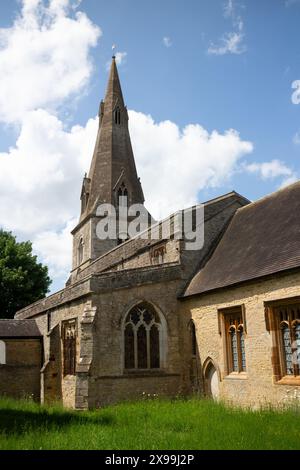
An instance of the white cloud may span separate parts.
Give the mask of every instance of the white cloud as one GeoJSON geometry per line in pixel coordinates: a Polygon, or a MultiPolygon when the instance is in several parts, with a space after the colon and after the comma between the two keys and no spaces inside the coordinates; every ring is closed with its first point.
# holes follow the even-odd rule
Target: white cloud
{"type": "MultiPolygon", "coordinates": [[[[43,109],[29,112],[24,120],[22,130],[15,147],[0,155],[0,218],[2,226],[33,240],[34,249],[50,267],[52,275],[66,277],[70,267],[70,238],[68,234],[79,214],[80,205],[79,200],[83,172],[88,171],[98,128],[98,119],[90,119],[85,127],[75,126],[69,132],[65,130],[61,121],[43,109]]],[[[188,125],[181,131],[176,124],[170,121],[155,123],[151,117],[130,110],[130,126],[138,170],[141,177],[147,201],[147,206],[156,218],[164,216],[180,208],[194,204],[197,200],[197,194],[201,189],[221,185],[230,178],[240,159],[252,151],[252,144],[242,140],[236,131],[231,130],[222,135],[216,131],[209,134],[201,125],[188,125]]]]}
{"type": "Polygon", "coordinates": [[[90,159],[94,144],[94,137],[98,121],[91,119],[84,128],[75,125],[68,133],[61,121],[55,114],[69,98],[77,98],[82,95],[92,73],[93,66],[89,50],[96,45],[101,33],[100,28],[92,23],[85,14],[77,10],[81,0],[22,0],[20,11],[10,27],[0,29],[0,122],[16,125],[19,130],[19,136],[15,145],[6,152],[0,153],[0,226],[13,231],[21,237],[33,240],[34,248],[49,265],[56,277],[70,266],[65,264],[67,256],[62,255],[63,250],[69,253],[69,246],[65,245],[66,233],[78,212],[81,179],[90,159]]]}
{"type": "Polygon", "coordinates": [[[22,0],[22,9],[10,28],[0,28],[0,121],[7,123],[21,121],[26,113],[38,108],[57,109],[63,101],[82,90],[87,84],[92,72],[92,64],[89,52],[91,47],[96,46],[101,30],[89,20],[85,13],[73,10],[79,4],[70,0],[50,0],[48,4],[45,0],[22,0]]]}
{"type": "Polygon", "coordinates": [[[299,131],[294,135],[293,139],[293,143],[296,145],[300,145],[300,131],[299,131]]]}
{"type": "Polygon", "coordinates": [[[245,166],[246,171],[258,174],[263,180],[279,178],[280,177],[284,177],[284,179],[280,186],[285,186],[297,180],[297,176],[295,172],[289,167],[284,163],[277,159],[267,162],[257,163],[253,163],[245,166]]]}
{"type": "Polygon", "coordinates": [[[231,177],[239,161],[253,150],[253,145],[249,142],[242,140],[236,131],[230,130],[223,134],[216,131],[210,133],[198,124],[192,124],[185,126],[182,130],[174,123],[168,120],[156,124],[150,116],[130,110],[130,127],[137,164],[146,198],[146,206],[156,219],[163,217],[174,211],[194,204],[197,200],[197,194],[201,189],[220,186],[231,177]]]}
{"type": "Polygon", "coordinates": [[[172,41],[170,37],[165,36],[164,38],[163,36],[163,42],[164,46],[168,48],[172,46],[172,41]]]}
{"type": "Polygon", "coordinates": [[[285,178],[284,178],[279,187],[279,189],[281,189],[285,187],[298,181],[298,178],[296,174],[293,175],[289,177],[285,178]]]}
{"type": "Polygon", "coordinates": [[[285,6],[288,7],[295,5],[300,3],[300,0],[285,0],[285,6]]]}
{"type": "Polygon", "coordinates": [[[234,0],[228,0],[226,4],[225,2],[224,9],[224,17],[227,18],[232,18],[234,16],[235,12],[235,7],[234,0]]]}
{"type": "Polygon", "coordinates": [[[235,0],[227,0],[224,6],[224,17],[232,22],[232,27],[236,30],[229,32],[225,33],[221,38],[218,44],[211,42],[207,52],[211,55],[216,55],[235,54],[239,55],[244,53],[247,49],[246,45],[243,42],[245,38],[244,27],[244,22],[242,16],[238,12],[241,8],[245,7],[241,4],[237,4],[235,0]]]}
{"type": "Polygon", "coordinates": [[[224,55],[229,53],[234,54],[243,54],[246,50],[246,46],[243,44],[244,34],[234,32],[230,33],[227,33],[221,40],[219,45],[211,44],[208,49],[208,54],[219,55],[224,55]]]}
{"type": "MultiPolygon", "coordinates": [[[[81,183],[84,172],[88,171],[98,128],[98,118],[90,119],[85,126],[74,126],[71,130],[67,130],[58,116],[54,113],[64,101],[72,96],[80,96],[92,72],[92,65],[89,54],[90,50],[96,43],[101,31],[84,14],[71,10],[79,3],[68,0],[52,0],[48,3],[41,0],[23,0],[22,12],[11,28],[0,29],[0,121],[18,123],[20,131],[16,144],[6,152],[0,153],[0,224],[5,228],[33,241],[34,249],[49,266],[55,279],[65,279],[70,267],[71,257],[70,230],[79,216],[81,183]]],[[[146,195],[147,206],[157,219],[177,209],[194,204],[201,189],[220,186],[229,179],[244,156],[252,152],[252,143],[242,140],[236,131],[230,130],[223,134],[216,131],[210,133],[198,124],[188,125],[181,129],[171,121],[156,123],[151,117],[130,110],[130,126],[138,169],[146,195]]],[[[125,52],[120,53],[117,60],[122,61],[127,57],[125,52]]]]}
{"type": "Polygon", "coordinates": [[[62,278],[66,280],[71,267],[72,253],[72,237],[70,232],[75,226],[79,219],[71,219],[61,231],[51,231],[51,230],[38,233],[33,242],[33,249],[36,254],[41,257],[49,268],[49,273],[51,278],[62,278]]]}
{"type": "MultiPolygon", "coordinates": [[[[128,55],[127,52],[117,52],[115,55],[116,63],[119,67],[120,66],[125,63],[126,63],[127,55],[128,55]]],[[[106,69],[109,70],[110,70],[111,65],[111,61],[108,61],[106,64],[106,69]]]]}
{"type": "Polygon", "coordinates": [[[293,92],[292,97],[291,99],[293,104],[297,105],[300,104],[300,80],[295,80],[292,84],[292,89],[295,89],[294,94],[293,92]]]}
{"type": "Polygon", "coordinates": [[[127,56],[127,52],[117,52],[116,55],[116,61],[117,65],[122,65],[126,60],[127,56]]]}
{"type": "Polygon", "coordinates": [[[59,277],[64,269],[64,277],[66,277],[70,267],[70,238],[66,235],[75,225],[74,221],[79,215],[80,201],[79,201],[82,178],[89,165],[94,146],[98,123],[98,119],[90,119],[85,127],[74,126],[69,132],[65,130],[61,121],[56,117],[43,110],[29,112],[23,122],[21,132],[15,147],[11,148],[7,153],[0,153],[0,226],[19,234],[23,238],[32,239],[34,248],[41,256],[42,260],[50,265],[52,274],[55,278],[59,277]],[[60,256],[64,249],[66,256],[60,256]]]}

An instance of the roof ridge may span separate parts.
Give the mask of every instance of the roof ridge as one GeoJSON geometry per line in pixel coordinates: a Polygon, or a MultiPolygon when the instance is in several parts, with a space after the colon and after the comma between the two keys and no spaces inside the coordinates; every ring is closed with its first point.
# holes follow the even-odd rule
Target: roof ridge
{"type": "Polygon", "coordinates": [[[269,199],[280,193],[285,191],[289,189],[294,186],[300,185],[300,181],[299,180],[295,182],[283,187],[279,188],[275,191],[266,195],[265,195],[254,201],[250,202],[250,204],[243,206],[236,211],[239,212],[242,210],[253,206],[264,202],[267,199],[269,199]]]}

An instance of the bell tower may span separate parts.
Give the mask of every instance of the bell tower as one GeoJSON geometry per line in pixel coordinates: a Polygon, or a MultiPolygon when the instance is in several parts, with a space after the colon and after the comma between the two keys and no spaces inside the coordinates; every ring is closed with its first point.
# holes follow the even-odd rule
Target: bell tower
{"type": "Polygon", "coordinates": [[[82,268],[100,256],[109,251],[119,244],[124,235],[120,236],[117,229],[116,239],[98,239],[96,231],[97,224],[101,219],[97,214],[97,210],[100,205],[109,204],[113,206],[118,214],[120,205],[144,204],[144,196],[140,181],[138,177],[130,137],[128,124],[129,116],[124,102],[115,56],[112,60],[105,100],[100,102],[99,115],[99,127],[92,161],[89,173],[85,175],[82,186],[81,197],[81,213],[79,222],[72,232],[73,238],[73,269],[82,268]]]}

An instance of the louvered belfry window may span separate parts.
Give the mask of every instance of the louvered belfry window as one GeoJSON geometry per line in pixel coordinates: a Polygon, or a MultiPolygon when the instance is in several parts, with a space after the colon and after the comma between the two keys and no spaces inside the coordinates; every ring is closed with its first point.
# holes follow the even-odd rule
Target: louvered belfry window
{"type": "Polygon", "coordinates": [[[77,328],[77,320],[70,320],[72,321],[67,321],[63,323],[62,327],[63,343],[63,370],[64,376],[69,375],[75,375],[76,371],[76,350],[77,328]]]}

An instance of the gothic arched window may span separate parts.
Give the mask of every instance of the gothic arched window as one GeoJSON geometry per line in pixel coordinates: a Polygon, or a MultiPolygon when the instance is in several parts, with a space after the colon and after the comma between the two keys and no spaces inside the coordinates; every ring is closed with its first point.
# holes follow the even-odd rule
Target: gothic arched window
{"type": "Polygon", "coordinates": [[[245,335],[243,321],[240,313],[237,310],[237,313],[230,313],[227,317],[226,321],[227,325],[227,338],[228,370],[229,373],[234,372],[238,373],[247,371],[246,370],[245,339],[245,335]]]}
{"type": "Polygon", "coordinates": [[[78,246],[78,265],[81,265],[83,261],[84,257],[84,245],[83,238],[81,238],[78,246]]]}
{"type": "Polygon", "coordinates": [[[76,320],[70,320],[64,322],[62,327],[63,351],[63,370],[64,376],[69,375],[75,375],[76,371],[76,348],[77,328],[77,324],[76,320]]]}
{"type": "Polygon", "coordinates": [[[124,363],[125,369],[158,369],[162,367],[163,357],[162,344],[163,326],[159,316],[153,307],[147,304],[139,304],[132,309],[128,314],[125,320],[124,331],[124,363]]]}
{"type": "Polygon", "coordinates": [[[1,365],[5,365],[6,363],[6,344],[5,342],[1,340],[0,343],[0,363],[1,365]]]}

